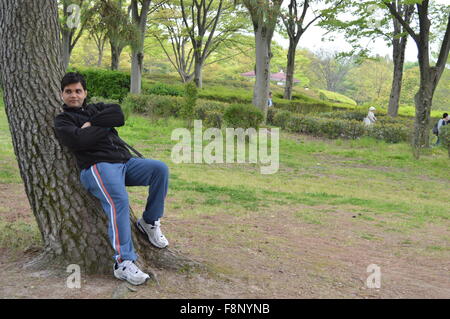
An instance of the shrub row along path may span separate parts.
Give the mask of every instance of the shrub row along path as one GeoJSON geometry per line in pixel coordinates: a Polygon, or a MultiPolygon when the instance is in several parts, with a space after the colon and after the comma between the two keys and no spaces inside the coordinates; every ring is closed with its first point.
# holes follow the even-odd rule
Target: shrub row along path
{"type": "MultiPolygon", "coordinates": [[[[274,175],[261,175],[257,164],[173,164],[170,159],[171,148],[176,143],[170,141],[170,132],[183,124],[174,119],[155,121],[133,115],[119,133],[147,156],[163,160],[170,166],[171,175],[164,228],[173,248],[207,265],[208,272],[174,272],[158,269],[159,285],[153,283],[130,290],[112,276],[82,276],[81,289],[66,288],[67,273],[31,272],[22,269],[23,264],[39,251],[39,237],[19,176],[13,153],[10,147],[5,119],[1,119],[0,133],[2,137],[0,183],[0,268],[0,297],[26,298],[450,298],[450,227],[447,192],[450,187],[450,179],[444,174],[449,164],[446,152],[440,149],[431,150],[416,162],[406,144],[387,144],[367,138],[355,141],[327,140],[282,132],[280,147],[280,170],[274,175]],[[379,266],[381,271],[381,288],[367,288],[366,283],[369,274],[366,268],[372,264],[379,266]]],[[[145,188],[129,188],[133,209],[136,213],[142,210],[146,196],[145,188]]]]}

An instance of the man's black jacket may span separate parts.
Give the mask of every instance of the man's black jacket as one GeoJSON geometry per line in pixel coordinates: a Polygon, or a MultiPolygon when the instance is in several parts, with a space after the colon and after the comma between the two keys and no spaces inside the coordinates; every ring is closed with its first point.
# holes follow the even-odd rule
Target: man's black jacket
{"type": "Polygon", "coordinates": [[[54,124],[56,135],[63,145],[66,145],[74,154],[80,169],[85,169],[98,162],[123,163],[128,161],[132,156],[118,136],[118,134],[114,127],[119,127],[124,125],[124,115],[119,105],[115,104],[110,104],[98,103],[76,108],[70,107],[63,105],[64,112],[58,114],[54,120],[54,124]],[[80,129],[85,122],[90,122],[91,126],[86,128],[80,129]]]}

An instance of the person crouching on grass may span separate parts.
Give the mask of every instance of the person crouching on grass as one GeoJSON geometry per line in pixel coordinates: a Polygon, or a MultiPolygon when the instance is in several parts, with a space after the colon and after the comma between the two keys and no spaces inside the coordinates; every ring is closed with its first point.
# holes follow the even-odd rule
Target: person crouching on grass
{"type": "Polygon", "coordinates": [[[108,232],[110,241],[115,251],[113,273],[115,277],[135,285],[143,284],[149,279],[149,275],[140,270],[135,263],[137,259],[131,236],[130,214],[128,196],[125,186],[150,186],[146,205],[142,218],[138,219],[137,225],[140,230],[147,235],[150,243],[159,248],[164,248],[168,246],[168,241],[161,231],[160,220],[164,212],[164,202],[168,190],[169,174],[168,166],[163,162],[158,160],[133,157],[114,128],[124,126],[124,116],[120,105],[99,103],[86,105],[86,99],[87,95],[86,82],[81,74],[71,72],[66,74],[61,81],[61,96],[63,101],[62,112],[55,117],[54,124],[56,135],[63,145],[67,146],[75,156],[80,170],[80,180],[85,189],[99,199],[104,211],[108,218],[108,232]]]}

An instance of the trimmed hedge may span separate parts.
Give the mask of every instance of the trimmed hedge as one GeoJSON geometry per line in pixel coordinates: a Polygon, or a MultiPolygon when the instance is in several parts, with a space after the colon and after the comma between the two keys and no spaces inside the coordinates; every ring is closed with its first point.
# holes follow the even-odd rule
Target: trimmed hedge
{"type": "Polygon", "coordinates": [[[89,103],[93,103],[93,104],[102,102],[106,104],[119,104],[119,100],[105,98],[103,97],[93,96],[89,98],[89,103]]]}
{"type": "Polygon", "coordinates": [[[298,114],[294,114],[288,111],[280,110],[271,110],[271,120],[270,124],[286,129],[293,132],[334,139],[341,138],[356,139],[364,135],[373,137],[391,143],[396,143],[409,140],[411,131],[407,126],[398,124],[382,123],[378,123],[367,128],[361,121],[352,119],[332,119],[314,116],[298,114]]]}
{"type": "Polygon", "coordinates": [[[390,143],[396,143],[404,141],[409,141],[411,136],[411,129],[403,125],[397,124],[375,124],[367,128],[367,135],[379,139],[383,140],[390,143]]]}
{"type": "Polygon", "coordinates": [[[141,95],[130,94],[123,100],[123,109],[138,113],[145,114],[152,116],[161,117],[178,116],[178,113],[184,103],[184,99],[181,97],[166,96],[156,95],[141,95]]]}
{"type": "Polygon", "coordinates": [[[240,128],[246,129],[249,128],[253,128],[258,129],[260,124],[264,121],[264,115],[262,111],[254,106],[250,104],[233,104],[225,109],[224,116],[224,120],[226,123],[227,127],[240,128]]]}
{"type": "Polygon", "coordinates": [[[273,115],[269,118],[269,113],[268,111],[267,121],[270,123],[274,123],[272,124],[281,127],[279,128],[285,129],[287,126],[288,121],[292,118],[292,113],[288,111],[282,110],[278,112],[274,112],[273,109],[269,109],[273,115]]]}
{"type": "Polygon", "coordinates": [[[184,88],[180,85],[171,85],[159,82],[152,84],[144,84],[143,82],[142,92],[143,94],[148,95],[154,94],[159,95],[180,96],[184,96],[185,94],[184,88]]]}
{"type": "Polygon", "coordinates": [[[121,102],[127,95],[130,89],[130,74],[125,72],[90,68],[69,68],[67,72],[77,72],[83,75],[87,83],[87,88],[89,96],[103,97],[105,98],[117,100],[121,102]]]}
{"type": "Polygon", "coordinates": [[[194,82],[190,82],[185,84],[185,87],[184,102],[180,110],[178,115],[188,120],[193,120],[194,116],[194,112],[198,95],[198,91],[196,86],[194,82]]]}
{"type": "Polygon", "coordinates": [[[206,100],[198,100],[194,112],[195,118],[202,120],[205,127],[212,127],[221,128],[223,123],[223,114],[225,110],[226,104],[224,103],[206,100]]]}
{"type": "Polygon", "coordinates": [[[221,87],[209,87],[211,88],[203,89],[199,90],[198,95],[200,98],[217,101],[229,103],[250,104],[252,103],[252,97],[251,93],[247,90],[239,89],[228,90],[221,87]]]}

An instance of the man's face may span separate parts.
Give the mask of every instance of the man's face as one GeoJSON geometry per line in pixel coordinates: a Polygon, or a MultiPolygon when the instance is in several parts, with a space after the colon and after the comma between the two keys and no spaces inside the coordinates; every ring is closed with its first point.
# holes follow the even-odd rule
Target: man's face
{"type": "Polygon", "coordinates": [[[84,90],[82,85],[78,82],[79,83],[74,83],[66,86],[61,94],[61,96],[65,104],[70,107],[80,107],[84,104],[83,103],[87,96],[87,91],[84,90]]]}

